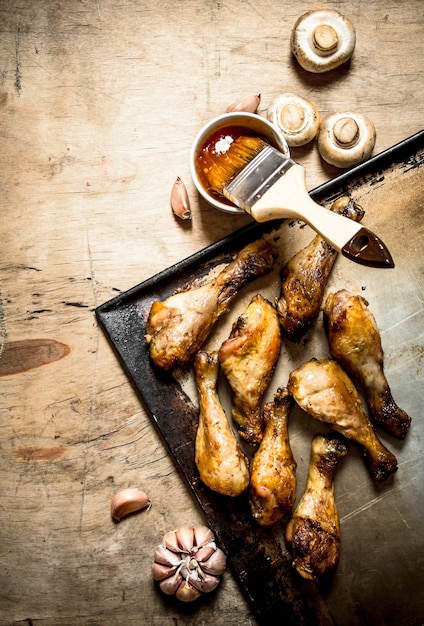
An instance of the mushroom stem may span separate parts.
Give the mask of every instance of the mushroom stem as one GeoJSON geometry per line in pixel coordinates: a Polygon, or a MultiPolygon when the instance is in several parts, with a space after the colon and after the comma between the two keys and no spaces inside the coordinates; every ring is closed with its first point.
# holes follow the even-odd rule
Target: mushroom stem
{"type": "Polygon", "coordinates": [[[318,136],[317,144],[319,153],[323,159],[334,166],[343,168],[350,167],[368,158],[371,154],[375,144],[376,138],[376,130],[374,124],[364,115],[360,113],[350,112],[346,113],[332,113],[322,120],[318,136]]]}
{"type": "Polygon", "coordinates": [[[301,146],[313,140],[318,132],[320,120],[317,106],[313,103],[295,94],[289,93],[283,93],[276,98],[270,106],[267,113],[268,119],[280,129],[284,136],[289,146],[294,147],[301,146]]]}
{"type": "Polygon", "coordinates": [[[301,131],[304,127],[306,123],[306,119],[305,110],[297,104],[289,103],[282,108],[280,114],[280,121],[283,131],[292,132],[297,132],[301,131]]]}
{"type": "Polygon", "coordinates": [[[359,138],[359,127],[355,119],[348,117],[343,117],[336,122],[333,128],[333,134],[336,141],[338,143],[345,148],[353,146],[358,142],[359,138]]]}
{"type": "Polygon", "coordinates": [[[339,39],[336,31],[331,25],[327,24],[320,24],[314,29],[313,39],[314,43],[318,49],[324,52],[328,52],[332,51],[337,47],[339,39]]]}

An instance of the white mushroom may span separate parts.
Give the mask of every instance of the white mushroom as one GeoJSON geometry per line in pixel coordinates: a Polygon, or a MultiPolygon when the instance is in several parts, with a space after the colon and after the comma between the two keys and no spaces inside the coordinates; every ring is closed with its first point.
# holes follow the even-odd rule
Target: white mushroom
{"type": "Polygon", "coordinates": [[[324,118],[321,123],[317,141],[318,150],[322,158],[327,162],[339,168],[346,168],[354,165],[368,158],[371,154],[375,144],[376,138],[376,130],[374,125],[364,114],[348,112],[350,113],[333,113],[324,118]]]}
{"type": "Polygon", "coordinates": [[[318,132],[320,121],[319,114],[316,105],[309,101],[301,97],[291,93],[285,93],[278,96],[273,102],[269,108],[267,114],[269,120],[280,129],[290,147],[296,147],[304,145],[314,139],[318,132]]]}
{"type": "Polygon", "coordinates": [[[350,19],[335,10],[328,9],[309,11],[301,16],[294,25],[291,36],[291,50],[300,65],[309,72],[320,73],[331,70],[348,61],[354,50],[356,39],[355,29],[350,19]]]}

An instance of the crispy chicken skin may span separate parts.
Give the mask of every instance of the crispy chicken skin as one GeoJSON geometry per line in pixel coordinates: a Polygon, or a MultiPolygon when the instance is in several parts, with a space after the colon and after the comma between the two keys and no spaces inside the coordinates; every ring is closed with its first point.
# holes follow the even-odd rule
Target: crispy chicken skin
{"type": "Polygon", "coordinates": [[[289,443],[288,428],[288,417],[293,404],[293,400],[285,388],[279,388],[276,393],[273,402],[266,403],[263,410],[266,425],[263,439],[253,458],[251,472],[249,491],[250,506],[252,515],[259,525],[269,527],[281,520],[292,508],[295,502],[296,486],[296,463],[289,443]]]}
{"type": "Polygon", "coordinates": [[[331,354],[345,369],[349,373],[359,381],[363,389],[372,419],[378,425],[388,433],[400,439],[404,438],[410,426],[411,419],[394,401],[390,388],[384,373],[384,355],[379,331],[374,317],[368,307],[368,303],[363,297],[354,295],[343,288],[335,293],[329,294],[324,305],[324,317],[331,354]]]}
{"type": "Polygon", "coordinates": [[[397,459],[383,444],[377,436],[370,421],[364,412],[359,395],[351,380],[342,368],[336,361],[329,359],[307,361],[289,375],[288,389],[299,406],[313,417],[330,425],[334,430],[355,441],[364,448],[370,473],[373,479],[377,481],[384,481],[397,470],[397,459]]]}
{"type": "Polygon", "coordinates": [[[247,489],[249,482],[249,470],[247,458],[242,451],[221,404],[217,392],[217,382],[219,370],[219,363],[217,353],[201,351],[197,353],[194,362],[194,367],[200,402],[199,421],[195,442],[195,462],[199,472],[201,480],[211,489],[221,494],[229,496],[238,496],[247,489]]]}
{"type": "Polygon", "coordinates": [[[337,466],[340,461],[347,453],[348,449],[346,443],[336,436],[316,435],[313,439],[311,447],[311,456],[306,487],[297,507],[286,528],[285,535],[286,539],[291,545],[293,557],[293,565],[298,573],[304,578],[317,581],[334,572],[339,562],[340,544],[340,531],[339,518],[334,495],[334,479],[337,466]]]}
{"type": "MultiPolygon", "coordinates": [[[[316,235],[309,244],[290,259],[281,271],[281,292],[276,304],[278,314],[283,333],[289,340],[298,343],[310,329],[318,317],[328,279],[338,254],[336,250],[325,241],[320,235],[316,235]]],[[[332,211],[342,214],[356,221],[361,221],[365,211],[346,195],[335,201],[331,207],[332,211]]]]}
{"type": "Polygon", "coordinates": [[[281,334],[277,314],[270,302],[259,294],[254,296],[246,309],[234,323],[229,337],[221,346],[218,353],[220,364],[227,378],[233,393],[232,417],[238,428],[239,433],[250,445],[257,445],[263,438],[262,405],[263,396],[270,383],[281,350],[281,334]]]}
{"type": "Polygon", "coordinates": [[[220,316],[225,313],[241,289],[250,281],[271,271],[278,254],[273,245],[263,240],[259,240],[245,246],[229,264],[220,272],[218,276],[201,287],[175,293],[165,300],[153,302],[148,318],[146,340],[150,346],[150,356],[156,365],[166,370],[187,366],[210,334],[214,325],[220,316]]]}

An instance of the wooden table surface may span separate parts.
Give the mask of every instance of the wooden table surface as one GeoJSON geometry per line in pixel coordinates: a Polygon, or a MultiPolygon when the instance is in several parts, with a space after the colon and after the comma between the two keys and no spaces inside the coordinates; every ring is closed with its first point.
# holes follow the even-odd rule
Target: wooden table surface
{"type": "MultiPolygon", "coordinates": [[[[420,0],[382,2],[353,0],[324,3],[349,15],[357,29],[357,44],[352,63],[330,74],[314,75],[301,70],[291,57],[288,41],[294,21],[312,5],[304,0],[209,1],[87,0],[0,1],[0,174],[1,180],[0,273],[0,411],[0,513],[0,624],[53,626],[211,624],[230,626],[256,624],[232,574],[227,571],[218,592],[195,609],[168,605],[152,584],[150,570],[154,549],[166,532],[182,524],[203,523],[202,515],[176,469],[94,317],[95,307],[249,222],[249,217],[223,215],[199,199],[189,176],[188,156],[193,137],[205,122],[223,112],[234,97],[256,92],[262,95],[259,114],[263,115],[276,95],[288,90],[315,100],[322,114],[338,110],[360,110],[372,119],[377,127],[376,154],[423,128],[423,45],[424,3],[420,0]],[[110,501],[116,490],[135,485],[146,491],[153,502],[152,509],[114,524],[110,515],[110,501]],[[193,218],[183,223],[171,215],[169,193],[176,177],[181,176],[189,191],[193,218]]],[[[296,152],[295,156],[306,168],[309,189],[340,173],[320,160],[314,144],[296,152]]]]}

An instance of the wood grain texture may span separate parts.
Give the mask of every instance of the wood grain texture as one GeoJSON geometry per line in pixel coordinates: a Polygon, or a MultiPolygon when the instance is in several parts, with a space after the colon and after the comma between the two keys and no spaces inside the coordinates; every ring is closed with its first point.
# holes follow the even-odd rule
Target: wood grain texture
{"type": "MultiPolygon", "coordinates": [[[[0,187],[0,304],[1,358],[18,342],[57,342],[71,349],[63,358],[0,378],[0,459],[1,519],[0,626],[36,624],[43,626],[210,624],[230,626],[255,624],[251,612],[230,573],[225,574],[220,591],[197,608],[175,606],[157,593],[149,574],[154,548],[167,530],[203,520],[95,320],[93,310],[101,303],[248,223],[249,218],[222,215],[200,201],[189,178],[188,155],[193,137],[205,122],[222,112],[236,96],[252,92],[262,93],[261,115],[276,95],[289,89],[316,101],[322,114],[336,110],[361,110],[376,123],[378,152],[421,129],[423,125],[422,95],[424,84],[422,29],[424,2],[339,0],[329,4],[350,16],[357,28],[357,47],[350,65],[328,75],[309,75],[296,65],[289,52],[290,31],[297,17],[311,6],[305,1],[186,0],[182,2],[87,0],[20,2],[0,2],[0,187]],[[113,493],[126,486],[137,486],[147,492],[153,503],[151,510],[114,524],[108,510],[113,493]],[[187,184],[193,211],[191,223],[181,223],[171,213],[168,196],[177,175],[187,184]]],[[[321,162],[313,145],[292,153],[305,166],[310,189],[339,173],[321,162]]]]}

